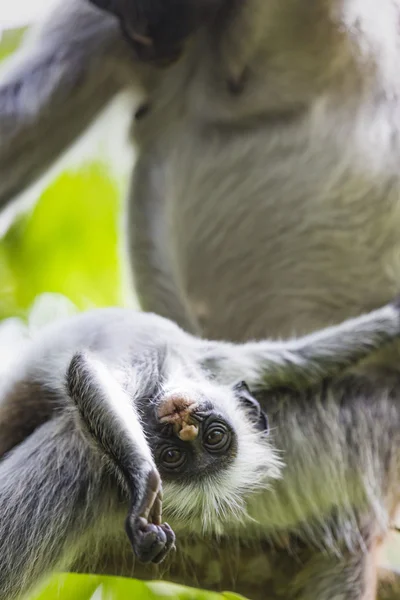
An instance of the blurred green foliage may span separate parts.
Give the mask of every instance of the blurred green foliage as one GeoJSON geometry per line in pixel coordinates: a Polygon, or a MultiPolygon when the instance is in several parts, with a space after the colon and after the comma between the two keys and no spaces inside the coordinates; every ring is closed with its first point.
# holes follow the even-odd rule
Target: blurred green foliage
{"type": "Polygon", "coordinates": [[[121,282],[118,251],[118,189],[102,164],[93,164],[76,173],[63,173],[45,191],[33,209],[17,218],[0,242],[0,319],[13,315],[24,316],[38,294],[45,292],[61,293],[68,297],[82,310],[98,306],[122,304],[121,282]]]}
{"type": "Polygon", "coordinates": [[[0,61],[10,55],[19,45],[26,30],[24,27],[20,29],[5,31],[0,39],[0,61]]]}
{"type": "MultiPolygon", "coordinates": [[[[64,172],[52,182],[37,201],[32,209],[18,216],[0,241],[0,319],[12,316],[26,316],[36,297],[44,292],[60,293],[68,297],[79,309],[89,309],[97,306],[118,305],[123,302],[119,256],[119,190],[106,165],[100,162],[93,162],[77,172],[64,172]]],[[[4,32],[0,45],[0,60],[10,54],[20,44],[24,29],[4,32]]]]}

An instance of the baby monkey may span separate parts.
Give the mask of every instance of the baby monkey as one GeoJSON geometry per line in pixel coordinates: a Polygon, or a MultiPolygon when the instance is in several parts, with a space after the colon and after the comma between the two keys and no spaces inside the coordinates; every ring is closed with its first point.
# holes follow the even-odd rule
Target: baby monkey
{"type": "MultiPolygon", "coordinates": [[[[197,386],[181,380],[182,376],[165,380],[161,378],[153,381],[148,380],[138,384],[137,373],[134,378],[134,397],[122,390],[106,366],[88,353],[77,353],[73,358],[68,369],[66,380],[68,393],[78,409],[80,423],[92,442],[109,458],[131,498],[131,503],[125,527],[135,554],[141,562],[160,563],[174,544],[175,536],[168,524],[162,524],[162,497],[160,476],[153,463],[154,456],[159,470],[166,480],[179,481],[184,488],[186,478],[194,476],[198,480],[206,475],[210,476],[231,462],[237,449],[237,440],[223,401],[217,397],[228,392],[199,381],[197,386]],[[149,440],[150,452],[142,431],[142,423],[149,440]]],[[[268,420],[258,403],[252,396],[245,382],[240,382],[231,388],[235,399],[251,409],[252,414],[250,418],[254,429],[266,435],[268,431],[268,420]]]]}
{"type": "Polygon", "coordinates": [[[102,309],[69,318],[45,328],[26,345],[2,380],[0,408],[0,597],[5,600],[18,599],[46,574],[57,569],[67,570],[81,561],[96,560],[96,550],[106,544],[110,551],[123,543],[123,524],[139,561],[159,563],[174,546],[175,536],[168,524],[162,522],[162,479],[166,513],[177,522],[198,532],[204,530],[220,532],[246,517],[246,503],[250,494],[269,485],[281,474],[282,462],[268,435],[268,420],[249,389],[312,385],[365,357],[400,334],[400,307],[393,304],[303,338],[285,342],[253,342],[240,345],[198,339],[162,317],[123,309],[102,309]]]}

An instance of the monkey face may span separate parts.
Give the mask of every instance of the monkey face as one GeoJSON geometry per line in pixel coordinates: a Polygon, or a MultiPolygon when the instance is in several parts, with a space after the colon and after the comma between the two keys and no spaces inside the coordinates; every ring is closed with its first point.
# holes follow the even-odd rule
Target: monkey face
{"type": "Polygon", "coordinates": [[[92,4],[116,16],[119,20],[122,32],[127,40],[132,45],[139,60],[161,64],[168,64],[177,59],[181,52],[185,41],[190,35],[207,17],[213,13],[222,0],[90,0],[92,4]]]}
{"type": "Polygon", "coordinates": [[[277,469],[278,462],[268,440],[268,420],[244,382],[230,388],[208,381],[185,381],[175,386],[165,385],[148,406],[146,417],[148,439],[155,461],[163,482],[164,494],[164,507],[170,519],[179,514],[179,524],[188,519],[192,526],[198,518],[203,528],[212,527],[214,531],[223,516],[226,520],[233,515],[242,520],[245,511],[245,498],[256,488],[263,487],[277,469]]]}
{"type": "MultiPolygon", "coordinates": [[[[152,420],[154,429],[151,443],[156,463],[163,478],[182,481],[195,474],[197,478],[211,476],[219,470],[227,467],[237,454],[238,446],[237,434],[228,414],[224,414],[224,407],[216,393],[210,398],[196,390],[187,391],[182,389],[181,391],[162,392],[156,401],[155,414],[152,420]]],[[[233,387],[232,393],[236,401],[231,408],[235,408],[236,403],[243,407],[246,417],[255,429],[266,435],[268,431],[268,421],[258,402],[252,395],[246,383],[242,381],[233,387]]]]}
{"type": "Polygon", "coordinates": [[[236,433],[231,423],[211,402],[204,398],[193,399],[183,394],[174,393],[162,400],[156,409],[156,416],[158,424],[153,442],[154,457],[162,478],[182,482],[194,476],[198,479],[206,477],[227,466],[236,456],[238,446],[236,433]]]}

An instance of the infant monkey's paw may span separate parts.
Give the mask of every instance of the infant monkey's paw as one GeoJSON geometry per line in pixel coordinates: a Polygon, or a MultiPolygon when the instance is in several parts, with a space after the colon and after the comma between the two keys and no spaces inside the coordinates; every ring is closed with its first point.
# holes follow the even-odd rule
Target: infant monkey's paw
{"type": "Polygon", "coordinates": [[[150,523],[143,517],[138,517],[127,529],[135,554],[142,563],[153,563],[158,564],[165,558],[169,551],[175,547],[175,535],[173,531],[167,523],[157,525],[150,523]]]}
{"type": "Polygon", "coordinates": [[[148,476],[144,496],[138,509],[132,509],[126,520],[125,528],[135,554],[140,561],[144,563],[159,563],[165,558],[169,551],[175,548],[175,535],[173,531],[167,523],[161,523],[162,513],[162,495],[161,480],[157,471],[153,469],[148,476]]]}

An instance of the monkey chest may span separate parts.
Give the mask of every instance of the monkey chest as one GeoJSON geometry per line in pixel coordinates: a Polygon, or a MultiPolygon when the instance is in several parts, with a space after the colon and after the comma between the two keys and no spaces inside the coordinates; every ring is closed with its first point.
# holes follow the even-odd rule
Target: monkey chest
{"type": "Polygon", "coordinates": [[[400,188],[398,183],[375,182],[367,171],[353,169],[341,159],[335,148],[310,148],[301,135],[295,144],[291,130],[285,134],[270,128],[239,131],[195,130],[177,137],[167,179],[166,224],[174,273],[186,296],[189,307],[208,335],[237,339],[267,335],[287,336],[321,327],[382,304],[400,291],[400,188]]]}

